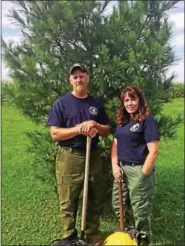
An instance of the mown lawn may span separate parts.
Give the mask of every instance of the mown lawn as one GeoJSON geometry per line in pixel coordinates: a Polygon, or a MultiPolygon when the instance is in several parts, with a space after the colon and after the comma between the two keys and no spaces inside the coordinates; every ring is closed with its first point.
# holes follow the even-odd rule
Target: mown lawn
{"type": "MultiPolygon", "coordinates": [[[[4,106],[2,108],[2,240],[2,245],[45,245],[50,241],[61,236],[62,234],[59,216],[59,211],[57,195],[53,191],[50,186],[35,178],[35,174],[32,167],[33,159],[32,153],[26,153],[26,146],[29,142],[23,132],[37,129],[37,127],[20,114],[14,107],[4,106]]],[[[162,139],[160,145],[160,155],[157,162],[156,174],[157,192],[154,206],[153,227],[153,245],[185,245],[184,238],[184,124],[180,124],[177,130],[177,139],[169,140],[162,139]]],[[[108,214],[102,218],[101,229],[108,235],[120,226],[112,214],[108,214]]],[[[184,115],[184,100],[176,100],[171,103],[166,104],[164,110],[167,115],[174,115],[180,113],[184,115]]]]}

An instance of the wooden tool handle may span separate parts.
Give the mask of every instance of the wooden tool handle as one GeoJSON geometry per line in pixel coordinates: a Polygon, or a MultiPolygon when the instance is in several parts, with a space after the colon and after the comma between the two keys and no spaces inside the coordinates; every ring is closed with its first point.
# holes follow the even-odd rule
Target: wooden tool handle
{"type": "Polygon", "coordinates": [[[123,231],[125,230],[124,225],[124,219],[123,210],[123,206],[122,191],[122,182],[118,182],[118,189],[119,203],[119,208],[120,222],[120,230],[123,231]]]}
{"type": "Polygon", "coordinates": [[[85,228],[86,226],[86,214],[87,208],[88,192],[88,182],[89,174],[90,158],[90,153],[91,141],[91,137],[87,136],[86,149],[86,155],[85,170],[84,185],[83,192],[83,196],[82,213],[81,230],[81,239],[83,240],[85,228]]]}

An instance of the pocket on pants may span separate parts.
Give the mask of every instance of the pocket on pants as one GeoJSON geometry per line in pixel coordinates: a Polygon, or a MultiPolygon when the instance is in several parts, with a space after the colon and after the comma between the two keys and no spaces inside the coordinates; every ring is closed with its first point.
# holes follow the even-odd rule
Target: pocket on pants
{"type": "Polygon", "coordinates": [[[63,208],[68,206],[73,203],[73,199],[74,201],[78,196],[79,192],[81,188],[80,188],[83,182],[83,178],[79,175],[73,175],[71,176],[62,176],[61,178],[61,182],[59,187],[59,192],[61,205],[63,208]]]}
{"type": "Polygon", "coordinates": [[[145,174],[144,176],[143,170],[142,172],[143,166],[141,166],[140,169],[140,173],[143,178],[147,178],[153,175],[154,169],[150,172],[150,174],[146,176],[145,174]]]}
{"type": "Polygon", "coordinates": [[[154,170],[152,170],[150,174],[147,176],[144,175],[142,171],[142,166],[140,169],[140,190],[143,197],[148,197],[152,196],[154,192],[155,186],[154,170]]]}
{"type": "Polygon", "coordinates": [[[60,202],[63,209],[64,208],[65,208],[69,206],[70,200],[70,181],[69,183],[68,178],[66,179],[65,177],[61,177],[61,182],[59,186],[60,186],[59,189],[60,202]]]}
{"type": "Polygon", "coordinates": [[[68,150],[62,149],[62,147],[58,154],[56,160],[56,171],[62,176],[71,176],[77,174],[79,174],[81,171],[82,167],[84,167],[84,158],[75,154],[76,153],[72,153],[68,150]]]}

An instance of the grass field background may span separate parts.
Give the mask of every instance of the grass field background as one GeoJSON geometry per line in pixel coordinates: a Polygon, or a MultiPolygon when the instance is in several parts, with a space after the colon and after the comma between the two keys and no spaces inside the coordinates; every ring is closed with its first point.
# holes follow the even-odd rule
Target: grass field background
{"type": "MultiPolygon", "coordinates": [[[[62,235],[59,213],[59,208],[57,195],[50,186],[35,178],[35,174],[32,167],[33,159],[32,153],[26,153],[26,148],[28,141],[24,133],[31,130],[37,129],[37,126],[32,123],[28,120],[17,110],[13,107],[3,105],[2,110],[2,201],[2,238],[1,236],[2,245],[45,245],[50,241],[62,235]]],[[[156,179],[157,189],[153,217],[153,245],[185,245],[184,238],[184,122],[178,126],[176,139],[166,140],[161,138],[160,145],[160,153],[156,167],[156,179]]],[[[107,214],[102,218],[101,225],[101,230],[108,235],[118,228],[119,224],[113,214],[107,214]]],[[[174,116],[179,113],[184,117],[184,100],[175,100],[165,105],[164,110],[165,114],[174,116]]],[[[80,225],[80,220],[78,220],[78,228],[80,225]]]]}

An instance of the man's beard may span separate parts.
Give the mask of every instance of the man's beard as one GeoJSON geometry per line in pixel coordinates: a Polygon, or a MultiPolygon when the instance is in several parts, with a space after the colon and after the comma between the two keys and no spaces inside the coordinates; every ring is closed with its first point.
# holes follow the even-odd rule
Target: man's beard
{"type": "Polygon", "coordinates": [[[75,88],[78,93],[83,95],[87,93],[87,91],[85,87],[83,86],[76,86],[76,88],[75,88]]]}

